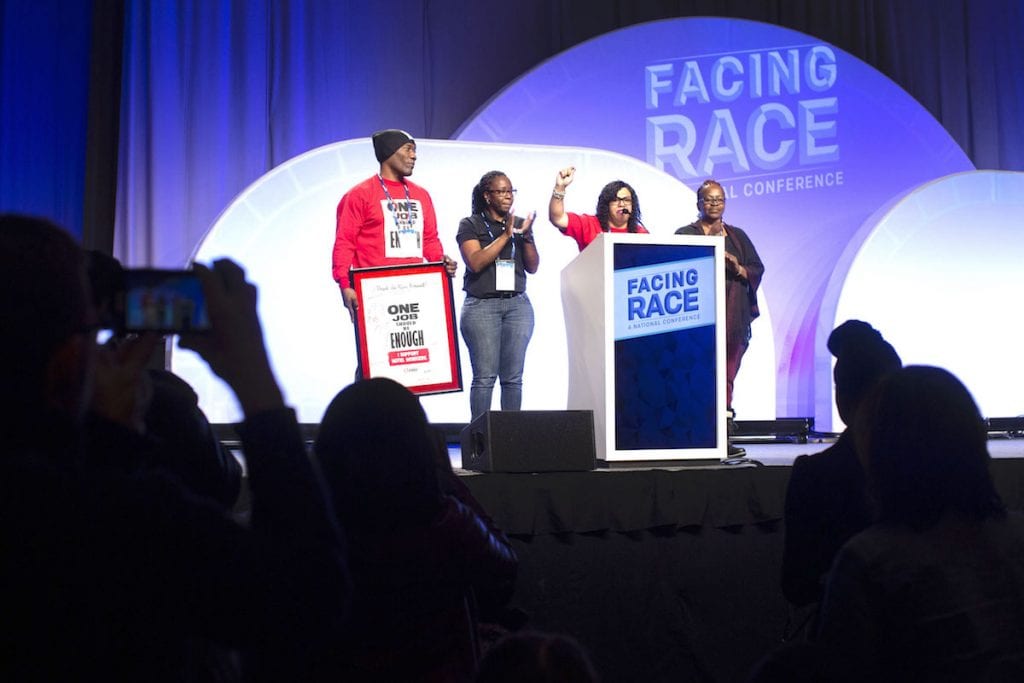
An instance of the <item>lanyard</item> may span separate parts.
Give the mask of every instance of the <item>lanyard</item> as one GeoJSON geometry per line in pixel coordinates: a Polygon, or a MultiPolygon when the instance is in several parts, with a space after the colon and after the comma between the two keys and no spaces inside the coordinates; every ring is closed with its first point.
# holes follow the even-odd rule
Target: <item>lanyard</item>
{"type": "MultiPolygon", "coordinates": [[[[378,173],[378,179],[389,203],[388,205],[391,212],[397,230],[401,231],[401,227],[397,215],[397,208],[393,199],[381,175],[378,173]]],[[[402,184],[404,189],[407,201],[411,204],[411,198],[408,186],[403,179],[402,184]]]]}
{"type": "MultiPolygon", "coordinates": [[[[481,212],[480,215],[491,238],[492,242],[496,239],[494,235],[489,222],[486,217],[485,212],[481,212]]],[[[515,260],[516,246],[514,236],[510,239],[511,247],[510,260],[515,260]]]]}

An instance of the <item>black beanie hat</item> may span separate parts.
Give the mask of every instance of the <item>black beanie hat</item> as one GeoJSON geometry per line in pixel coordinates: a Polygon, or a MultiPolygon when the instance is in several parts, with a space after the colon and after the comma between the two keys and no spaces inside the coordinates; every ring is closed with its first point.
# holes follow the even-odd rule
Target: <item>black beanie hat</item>
{"type": "Polygon", "coordinates": [[[401,147],[410,142],[415,142],[411,135],[404,131],[396,129],[388,129],[376,132],[372,136],[372,141],[376,157],[378,162],[382,162],[389,158],[401,147]]]}

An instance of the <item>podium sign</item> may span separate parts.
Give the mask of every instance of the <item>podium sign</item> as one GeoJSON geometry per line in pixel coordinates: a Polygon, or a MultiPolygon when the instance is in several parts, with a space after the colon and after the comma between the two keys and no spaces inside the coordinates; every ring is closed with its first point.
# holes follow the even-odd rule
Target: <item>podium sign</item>
{"type": "Polygon", "coordinates": [[[458,391],[462,389],[461,369],[458,348],[451,280],[441,262],[410,265],[352,269],[351,278],[359,303],[356,325],[356,345],[362,378],[388,377],[402,384],[415,394],[431,394],[458,391]]]}
{"type": "Polygon", "coordinates": [[[570,354],[568,409],[593,409],[598,457],[611,461],[723,459],[726,453],[725,387],[724,240],[720,237],[605,234],[600,236],[562,271],[562,292],[570,354]]]}

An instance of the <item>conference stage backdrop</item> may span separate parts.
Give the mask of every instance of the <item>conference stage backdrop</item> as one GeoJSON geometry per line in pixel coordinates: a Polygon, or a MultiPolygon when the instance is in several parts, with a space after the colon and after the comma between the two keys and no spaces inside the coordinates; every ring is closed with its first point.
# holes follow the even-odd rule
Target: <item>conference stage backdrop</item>
{"type": "MultiPolygon", "coordinates": [[[[517,210],[539,210],[537,229],[542,263],[529,285],[538,323],[527,357],[523,408],[564,408],[566,350],[557,272],[575,256],[575,245],[544,222],[544,210],[557,167],[574,164],[581,170],[566,199],[568,210],[592,212],[598,189],[612,178],[624,178],[637,188],[648,229],[665,235],[696,218],[694,190],[705,177],[716,177],[728,193],[726,221],[747,228],[767,266],[752,343],[739,377],[734,401],[741,419],[814,415],[820,428],[839,426],[832,410],[831,361],[823,343],[835,323],[854,316],[873,322],[895,343],[905,362],[942,364],[963,377],[987,416],[1024,413],[1011,388],[1024,384],[1024,370],[1008,346],[1016,339],[1013,275],[1024,254],[1022,174],[977,172],[943,129],[918,103],[877,71],[831,45],[793,31],[749,21],[702,18],[654,22],[604,35],[555,57],[510,85],[468,121],[457,136],[465,142],[422,141],[415,179],[433,192],[446,253],[457,254],[454,235],[459,218],[469,212],[469,190],[481,174],[496,167],[507,171],[519,190],[517,210]]],[[[336,202],[344,191],[376,170],[367,139],[319,147],[277,167],[238,196],[215,223],[195,254],[200,261],[226,254],[244,261],[261,290],[261,306],[274,358],[287,391],[304,421],[315,421],[334,392],[351,377],[354,360],[350,329],[328,270],[336,202]]],[[[238,417],[229,394],[186,353],[174,352],[173,365],[190,376],[214,422],[238,417]]],[[[436,421],[468,420],[468,397],[455,394],[424,399],[429,416],[436,421]]]]}
{"type": "MultiPolygon", "coordinates": [[[[687,18],[647,23],[603,35],[554,57],[504,89],[459,130],[458,139],[577,145],[609,149],[641,159],[696,189],[704,178],[717,178],[727,194],[725,221],[747,229],[765,263],[764,294],[773,313],[771,329],[755,321],[752,349],[774,336],[777,416],[817,416],[826,428],[831,414],[830,363],[817,333],[820,326],[831,328],[835,320],[821,318],[822,309],[833,311],[839,290],[828,286],[830,280],[843,278],[841,255],[867,237],[859,229],[878,208],[920,184],[951,173],[973,169],[967,157],[935,119],[902,89],[870,66],[831,45],[801,33],[758,22],[720,18],[687,18]]],[[[696,218],[693,205],[681,202],[674,222],[648,225],[655,232],[669,231],[696,218]]],[[[737,380],[734,402],[740,405],[746,392],[757,391],[748,375],[737,380]]],[[[643,199],[651,194],[641,184],[637,189],[643,199]]]]}

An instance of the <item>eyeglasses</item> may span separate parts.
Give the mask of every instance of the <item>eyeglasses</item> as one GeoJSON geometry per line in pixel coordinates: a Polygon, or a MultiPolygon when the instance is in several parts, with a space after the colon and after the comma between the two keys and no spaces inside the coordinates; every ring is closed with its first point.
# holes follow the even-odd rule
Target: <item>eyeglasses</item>
{"type": "Polygon", "coordinates": [[[609,203],[632,204],[632,197],[614,197],[609,203]]]}
{"type": "Polygon", "coordinates": [[[702,203],[710,205],[715,205],[724,204],[726,198],[722,197],[714,196],[716,197],[706,197],[702,199],[702,203]]]}
{"type": "Polygon", "coordinates": [[[504,196],[513,196],[517,193],[517,189],[490,189],[487,191],[495,195],[504,196]]]}

